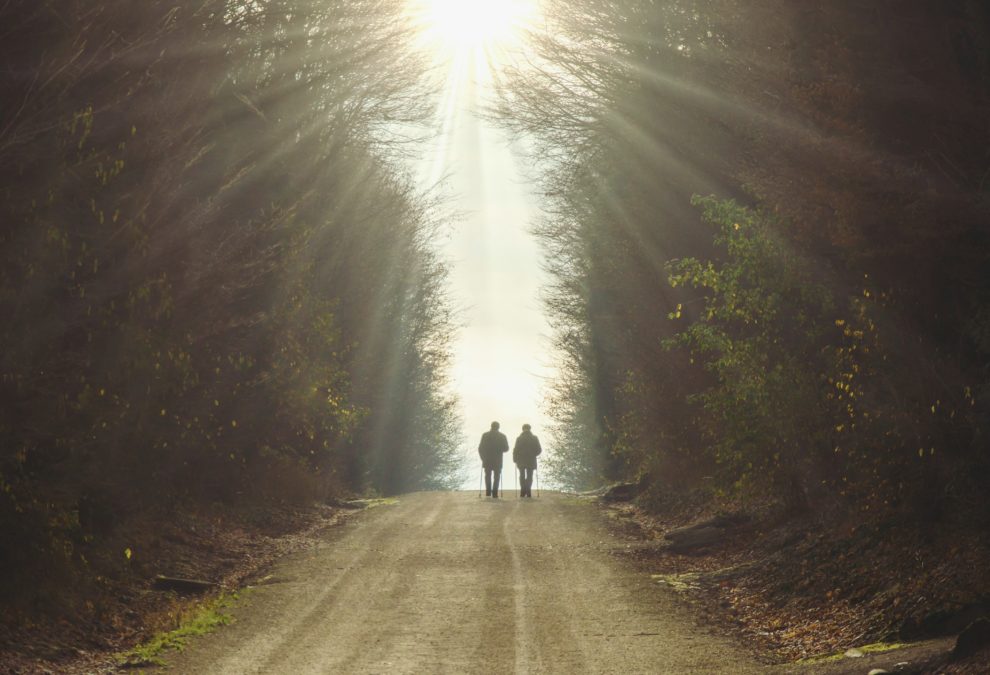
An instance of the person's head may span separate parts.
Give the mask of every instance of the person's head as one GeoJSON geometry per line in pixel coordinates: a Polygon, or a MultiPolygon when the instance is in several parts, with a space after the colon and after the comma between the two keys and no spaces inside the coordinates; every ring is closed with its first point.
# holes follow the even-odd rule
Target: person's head
{"type": "Polygon", "coordinates": [[[522,428],[523,432],[530,432],[531,428],[531,425],[529,424],[523,424],[522,428]]]}
{"type": "Polygon", "coordinates": [[[495,431],[499,429],[500,427],[499,422],[495,421],[494,420],[491,424],[491,430],[495,431]]]}

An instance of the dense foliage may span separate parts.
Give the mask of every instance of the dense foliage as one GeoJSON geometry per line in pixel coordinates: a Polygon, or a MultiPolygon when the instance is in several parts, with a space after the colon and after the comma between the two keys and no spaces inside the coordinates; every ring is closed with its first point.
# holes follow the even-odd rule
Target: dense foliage
{"type": "Polygon", "coordinates": [[[982,2],[806,3],[722,0],[561,0],[550,3],[549,30],[537,39],[535,59],[503,78],[501,118],[511,130],[537,139],[550,213],[537,232],[547,244],[555,286],[547,297],[564,363],[551,405],[564,446],[555,458],[558,478],[574,486],[638,478],[658,497],[683,489],[778,498],[795,508],[901,510],[934,517],[985,512],[990,460],[988,453],[990,250],[987,191],[990,87],[990,13],[982,2]]]}
{"type": "MultiPolygon", "coordinates": [[[[447,485],[456,473],[457,420],[444,386],[450,319],[444,297],[445,268],[430,247],[434,224],[429,206],[399,171],[401,148],[396,131],[424,121],[430,99],[398,3],[382,0],[337,2],[200,0],[189,2],[24,0],[0,5],[2,81],[0,85],[0,402],[0,526],[4,539],[0,567],[17,572],[44,573],[44,565],[78,561],[78,544],[113,528],[116,521],[142,506],[201,501],[301,500],[369,487],[385,493],[447,485]]],[[[7,574],[4,587],[16,589],[19,576],[7,574]]]]}

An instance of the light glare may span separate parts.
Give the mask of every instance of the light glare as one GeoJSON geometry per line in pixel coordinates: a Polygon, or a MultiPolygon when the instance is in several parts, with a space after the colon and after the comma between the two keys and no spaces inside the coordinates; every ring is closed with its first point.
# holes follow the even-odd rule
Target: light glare
{"type": "Polygon", "coordinates": [[[418,0],[416,11],[417,19],[425,38],[444,49],[454,51],[463,51],[481,48],[500,48],[509,46],[519,40],[526,27],[531,23],[536,11],[535,0],[418,0]]]}

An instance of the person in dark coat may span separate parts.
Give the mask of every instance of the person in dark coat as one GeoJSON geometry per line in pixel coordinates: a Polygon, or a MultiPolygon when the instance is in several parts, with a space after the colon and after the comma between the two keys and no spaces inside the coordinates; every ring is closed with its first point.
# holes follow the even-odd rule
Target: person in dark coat
{"type": "Polygon", "coordinates": [[[541,454],[542,450],[538,437],[532,434],[530,424],[524,424],[521,433],[516,440],[513,450],[513,460],[519,470],[520,484],[520,497],[532,497],[531,491],[534,473],[537,467],[536,457],[541,454]]]}
{"type": "Polygon", "coordinates": [[[484,433],[479,444],[478,451],[481,458],[485,477],[486,495],[497,499],[503,462],[503,454],[507,452],[509,448],[506,436],[498,431],[500,424],[496,421],[491,424],[491,430],[484,433]]]}

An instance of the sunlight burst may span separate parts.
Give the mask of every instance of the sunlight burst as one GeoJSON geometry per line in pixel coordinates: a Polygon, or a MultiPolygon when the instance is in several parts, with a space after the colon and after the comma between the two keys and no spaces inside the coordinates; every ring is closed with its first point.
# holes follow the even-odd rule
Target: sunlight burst
{"type": "Polygon", "coordinates": [[[537,12],[536,0],[411,0],[415,17],[424,38],[439,51],[457,54],[478,49],[489,50],[501,50],[519,42],[526,29],[530,26],[537,12]]]}

